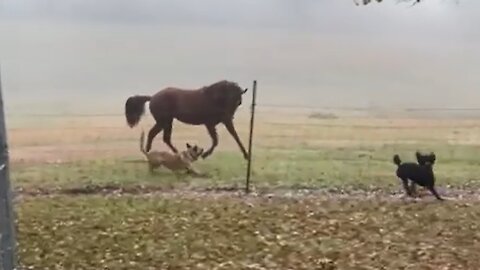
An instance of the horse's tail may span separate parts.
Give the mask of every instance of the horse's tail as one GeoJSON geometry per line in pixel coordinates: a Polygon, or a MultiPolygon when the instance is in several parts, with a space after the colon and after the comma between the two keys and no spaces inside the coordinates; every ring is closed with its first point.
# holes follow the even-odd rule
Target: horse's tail
{"type": "Polygon", "coordinates": [[[393,158],[393,162],[398,166],[400,166],[402,162],[398,154],[395,154],[393,158]]]}
{"type": "Polygon", "coordinates": [[[141,134],[140,141],[140,150],[146,157],[148,153],[147,152],[144,147],[145,135],[145,133],[143,129],[141,134]]]}
{"type": "Polygon", "coordinates": [[[145,103],[151,100],[151,96],[141,96],[135,95],[137,96],[132,96],[127,99],[125,106],[125,114],[128,125],[132,128],[138,124],[145,111],[145,103]]]}

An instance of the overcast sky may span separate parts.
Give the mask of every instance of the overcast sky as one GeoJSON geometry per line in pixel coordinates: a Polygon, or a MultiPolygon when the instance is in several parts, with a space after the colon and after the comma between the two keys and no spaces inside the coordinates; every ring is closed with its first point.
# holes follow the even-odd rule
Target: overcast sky
{"type": "Polygon", "coordinates": [[[375,105],[409,107],[480,107],[480,93],[477,89],[480,84],[480,1],[476,0],[429,0],[413,7],[407,4],[396,4],[394,0],[357,8],[351,0],[170,0],[0,0],[0,60],[5,94],[10,104],[30,104],[35,102],[49,105],[63,103],[65,107],[81,99],[90,104],[122,109],[124,99],[131,94],[150,94],[165,86],[198,87],[223,79],[235,80],[246,87],[256,78],[259,82],[259,103],[298,104],[328,106],[364,106],[375,105]]]}

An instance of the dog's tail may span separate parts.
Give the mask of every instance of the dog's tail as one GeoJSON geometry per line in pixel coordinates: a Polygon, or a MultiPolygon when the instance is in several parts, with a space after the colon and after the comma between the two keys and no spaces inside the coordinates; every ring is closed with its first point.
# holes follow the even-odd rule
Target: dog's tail
{"type": "Polygon", "coordinates": [[[140,150],[146,157],[148,153],[147,152],[144,147],[145,135],[145,133],[143,129],[141,134],[140,141],[140,150]]]}
{"type": "Polygon", "coordinates": [[[398,167],[402,162],[398,154],[395,154],[393,157],[393,161],[398,167]]]}

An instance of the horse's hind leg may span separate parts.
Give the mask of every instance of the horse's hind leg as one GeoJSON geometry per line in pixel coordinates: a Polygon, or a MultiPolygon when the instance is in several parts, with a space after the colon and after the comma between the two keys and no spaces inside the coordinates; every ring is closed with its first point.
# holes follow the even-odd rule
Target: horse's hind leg
{"type": "Polygon", "coordinates": [[[216,129],[217,128],[213,125],[207,125],[207,130],[212,140],[212,144],[210,148],[205,152],[202,154],[202,158],[206,159],[205,158],[212,154],[212,153],[218,144],[218,135],[216,129]]]}
{"type": "Polygon", "coordinates": [[[148,153],[151,149],[152,144],[153,140],[158,133],[162,131],[162,126],[155,124],[150,130],[148,136],[146,148],[146,150],[148,153]]]}
{"type": "Polygon", "coordinates": [[[163,129],[164,127],[163,140],[167,145],[174,153],[178,153],[178,150],[173,146],[171,142],[171,138],[173,126],[173,118],[169,120],[165,122],[164,121],[163,129]]]}

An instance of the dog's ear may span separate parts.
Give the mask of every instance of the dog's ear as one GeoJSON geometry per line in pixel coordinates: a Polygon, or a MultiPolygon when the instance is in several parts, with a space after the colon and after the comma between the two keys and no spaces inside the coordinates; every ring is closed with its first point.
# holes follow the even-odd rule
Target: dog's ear
{"type": "Polygon", "coordinates": [[[188,149],[192,148],[190,147],[192,146],[188,143],[186,143],[187,150],[188,149]]]}
{"type": "Polygon", "coordinates": [[[418,150],[416,153],[416,157],[417,161],[420,165],[424,165],[429,161],[429,157],[420,153],[418,150]]]}
{"type": "Polygon", "coordinates": [[[434,152],[431,152],[430,155],[430,157],[432,161],[432,163],[436,160],[436,156],[434,152]]]}
{"type": "Polygon", "coordinates": [[[417,161],[421,160],[422,158],[422,156],[420,152],[418,150],[417,152],[416,150],[415,155],[417,159],[417,161]]]}

